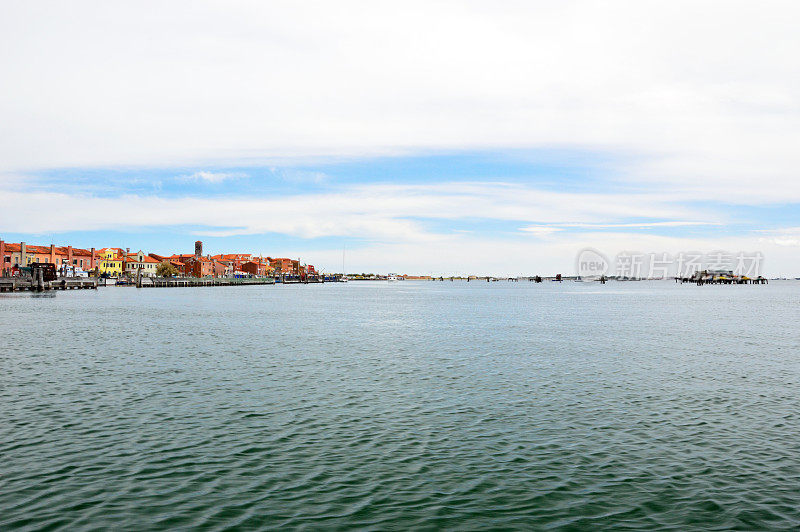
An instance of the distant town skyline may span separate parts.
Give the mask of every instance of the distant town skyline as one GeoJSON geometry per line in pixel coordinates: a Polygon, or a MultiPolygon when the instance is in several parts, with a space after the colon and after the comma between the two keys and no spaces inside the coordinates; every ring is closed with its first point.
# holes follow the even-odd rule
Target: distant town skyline
{"type": "Polygon", "coordinates": [[[800,68],[793,55],[800,45],[789,2],[758,5],[617,2],[612,6],[569,1],[558,5],[438,3],[315,5],[168,3],[151,6],[80,2],[8,5],[0,22],[0,61],[6,81],[0,111],[0,240],[40,244],[121,247],[155,253],[191,252],[198,238],[210,254],[238,252],[304,259],[327,272],[340,271],[345,247],[347,271],[447,275],[573,274],[576,254],[587,246],[605,253],[762,252],[765,275],[800,276],[800,95],[800,68]]]}

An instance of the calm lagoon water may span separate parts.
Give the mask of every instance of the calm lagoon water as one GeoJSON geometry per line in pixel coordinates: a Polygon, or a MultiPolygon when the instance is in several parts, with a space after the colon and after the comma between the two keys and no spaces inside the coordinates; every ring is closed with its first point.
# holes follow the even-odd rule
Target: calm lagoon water
{"type": "Polygon", "coordinates": [[[37,296],[12,294],[0,298],[0,529],[99,529],[418,529],[798,529],[800,523],[800,282],[774,282],[767,286],[681,286],[668,282],[590,284],[441,282],[355,283],[341,284],[181,289],[105,288],[37,296]]]}

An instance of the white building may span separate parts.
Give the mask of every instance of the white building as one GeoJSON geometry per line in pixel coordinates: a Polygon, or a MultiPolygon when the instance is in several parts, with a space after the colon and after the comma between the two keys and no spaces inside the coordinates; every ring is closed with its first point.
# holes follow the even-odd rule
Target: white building
{"type": "Polygon", "coordinates": [[[126,255],[125,272],[135,277],[140,268],[143,276],[152,277],[156,275],[156,270],[160,262],[145,254],[141,249],[136,253],[126,255]]]}

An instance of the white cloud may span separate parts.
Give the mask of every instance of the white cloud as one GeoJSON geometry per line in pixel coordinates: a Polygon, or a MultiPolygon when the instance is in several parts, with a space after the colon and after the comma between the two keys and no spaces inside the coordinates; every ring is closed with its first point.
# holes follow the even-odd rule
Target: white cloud
{"type": "Polygon", "coordinates": [[[784,228],[769,230],[757,231],[768,236],[759,238],[759,242],[785,247],[800,247],[800,227],[790,227],[784,228]]]}
{"type": "Polygon", "coordinates": [[[764,241],[772,243],[779,246],[786,246],[795,247],[800,246],[800,238],[778,237],[774,237],[770,239],[765,239],[764,241]]]}
{"type": "MultiPolygon", "coordinates": [[[[763,251],[770,265],[780,265],[789,273],[797,262],[797,251],[769,238],[773,234],[759,233],[737,237],[680,238],[614,231],[629,226],[626,222],[608,223],[630,217],[660,219],[656,223],[685,222],[686,212],[663,196],[647,194],[632,195],[555,193],[521,186],[492,183],[445,183],[434,185],[368,185],[345,187],[335,192],[264,198],[171,198],[148,196],[103,197],[3,190],[4,208],[0,210],[0,226],[4,231],[47,234],[71,231],[129,231],[138,228],[161,228],[175,226],[206,226],[200,235],[219,236],[276,233],[297,237],[294,249],[251,249],[266,255],[298,256],[333,272],[341,263],[341,248],[321,252],[304,243],[305,238],[330,237],[358,243],[348,247],[348,264],[358,270],[448,273],[479,273],[494,274],[551,273],[571,271],[575,253],[585,247],[595,247],[610,256],[625,249],[649,252],[727,249],[733,251],[763,251]],[[508,224],[508,232],[494,231],[492,238],[483,233],[466,233],[431,229],[442,225],[456,227],[462,222],[508,224]],[[512,228],[527,221],[527,232],[540,237],[535,239],[512,228]],[[568,224],[591,227],[591,232],[581,232],[581,227],[564,230],[568,224]],[[37,217],[29,217],[30,205],[37,205],[37,217]]],[[[794,233],[788,230],[778,235],[791,237],[794,233]]],[[[148,250],[168,253],[175,250],[148,250]]],[[[696,220],[704,215],[695,211],[696,220]]]]}
{"type": "Polygon", "coordinates": [[[532,234],[537,236],[544,237],[549,236],[561,230],[560,228],[552,226],[527,226],[520,228],[520,232],[521,231],[532,234]]]}
{"type": "Polygon", "coordinates": [[[306,170],[302,170],[291,168],[283,168],[271,167],[270,170],[272,174],[287,182],[296,183],[313,183],[317,184],[322,183],[328,180],[329,176],[323,172],[319,171],[306,170]]]}
{"type": "Polygon", "coordinates": [[[191,174],[180,176],[180,179],[187,181],[198,181],[210,183],[220,183],[227,180],[247,177],[247,175],[243,173],[217,172],[199,171],[191,174]]]}
{"type": "Polygon", "coordinates": [[[101,197],[44,192],[21,192],[14,188],[4,192],[8,207],[0,210],[0,226],[11,232],[40,232],[93,230],[172,225],[199,225],[208,227],[207,235],[222,236],[276,232],[303,238],[352,235],[365,238],[428,241],[439,237],[425,229],[423,220],[488,220],[537,224],[596,223],[633,217],[640,218],[683,219],[687,214],[685,209],[670,202],[668,197],[649,194],[622,195],[562,193],[538,190],[527,186],[498,183],[440,183],[429,185],[363,185],[340,187],[334,192],[259,198],[163,198],[152,196],[101,197]],[[42,214],[33,219],[25,215],[30,204],[36,204],[42,214]],[[105,211],[117,213],[113,219],[104,216],[105,211]]]}
{"type": "Polygon", "coordinates": [[[612,224],[606,223],[589,224],[583,223],[575,223],[561,224],[561,227],[584,228],[641,228],[664,227],[700,226],[703,225],[722,225],[718,222],[698,221],[690,221],[675,220],[671,221],[666,221],[643,223],[616,223],[612,224]]]}
{"type": "Polygon", "coordinates": [[[0,101],[0,170],[93,165],[192,165],[252,162],[297,155],[392,153],[445,148],[465,149],[523,147],[588,149],[622,156],[607,169],[620,178],[696,197],[741,203],[800,202],[800,163],[800,64],[795,59],[800,41],[795,22],[800,12],[797,2],[744,3],[679,1],[656,3],[627,0],[609,4],[585,1],[484,3],[442,2],[231,3],[18,2],[5,6],[0,24],[0,66],[5,80],[0,101]]]}

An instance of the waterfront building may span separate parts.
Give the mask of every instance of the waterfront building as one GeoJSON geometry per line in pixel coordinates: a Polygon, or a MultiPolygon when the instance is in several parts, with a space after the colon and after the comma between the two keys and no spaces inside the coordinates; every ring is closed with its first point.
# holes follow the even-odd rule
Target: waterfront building
{"type": "Polygon", "coordinates": [[[25,242],[17,243],[6,243],[0,240],[0,253],[2,264],[2,271],[4,276],[10,275],[10,270],[15,267],[27,265],[27,247],[25,242]]]}
{"type": "Polygon", "coordinates": [[[85,271],[90,271],[94,269],[97,256],[93,247],[91,250],[76,248],[71,247],[73,246],[57,247],[50,245],[50,262],[55,264],[59,267],[64,266],[68,266],[81,269],[85,271]]]}
{"type": "Polygon", "coordinates": [[[50,248],[44,246],[32,245],[28,245],[27,248],[27,265],[34,263],[50,263],[51,256],[50,253],[50,248]]]}
{"type": "Polygon", "coordinates": [[[129,249],[118,248],[86,249],[52,245],[46,246],[28,245],[24,242],[8,243],[0,239],[0,277],[11,275],[13,268],[27,266],[36,263],[54,264],[62,275],[71,274],[71,268],[108,276],[118,276],[126,273],[135,276],[140,269],[144,276],[155,276],[159,263],[168,263],[174,266],[180,275],[199,277],[221,277],[246,273],[259,276],[282,275],[297,275],[303,278],[317,273],[313,265],[302,265],[300,261],[287,258],[273,258],[244,253],[223,254],[202,256],[202,241],[195,242],[195,254],[185,254],[161,255],[153,253],[147,254],[142,251],[131,253],[129,249]]]}
{"type": "Polygon", "coordinates": [[[2,249],[3,261],[3,270],[9,270],[16,266],[25,266],[28,264],[27,257],[27,247],[25,242],[19,243],[3,243],[2,249]]]}
{"type": "Polygon", "coordinates": [[[223,277],[229,275],[233,270],[230,262],[228,261],[216,260],[212,258],[213,270],[213,277],[223,277]]]}
{"type": "Polygon", "coordinates": [[[7,271],[13,266],[10,263],[10,256],[8,256],[8,261],[5,259],[7,258],[6,251],[6,245],[4,241],[0,238],[0,277],[4,277],[8,275],[7,271]]]}
{"type": "MultiPolygon", "coordinates": [[[[159,261],[159,264],[166,263],[172,265],[176,270],[178,276],[186,276],[186,265],[182,262],[170,260],[167,257],[163,260],[159,261]]],[[[158,267],[156,265],[156,270],[158,267]]]]}
{"type": "Polygon", "coordinates": [[[186,276],[187,274],[186,265],[183,263],[176,261],[169,261],[169,263],[175,267],[181,276],[186,276]]]}
{"type": "Polygon", "coordinates": [[[195,258],[195,255],[191,254],[174,254],[167,257],[163,257],[171,261],[175,261],[183,263],[185,263],[190,259],[195,258]]]}
{"type": "Polygon", "coordinates": [[[248,261],[241,266],[241,271],[256,276],[266,276],[269,272],[269,265],[265,263],[253,261],[248,261]]]}
{"type": "Polygon", "coordinates": [[[135,276],[140,269],[143,276],[151,277],[156,275],[156,270],[161,261],[155,259],[148,255],[146,255],[141,250],[136,253],[127,255],[125,263],[125,272],[135,276]]]}
{"type": "Polygon", "coordinates": [[[200,277],[213,276],[214,269],[213,267],[213,263],[210,258],[195,255],[183,254],[176,254],[167,258],[171,261],[179,262],[183,264],[183,268],[186,276],[200,277]]]}
{"type": "Polygon", "coordinates": [[[231,254],[224,254],[214,255],[210,257],[213,260],[224,262],[230,266],[231,272],[236,271],[242,271],[241,266],[245,263],[254,260],[253,254],[241,253],[233,253],[231,254]]]}
{"type": "Polygon", "coordinates": [[[85,271],[89,271],[94,270],[96,261],[96,253],[93,247],[91,250],[69,247],[55,248],[56,252],[60,254],[62,258],[62,264],[68,264],[74,267],[77,267],[85,271]]]}
{"type": "Polygon", "coordinates": [[[276,274],[296,275],[300,274],[300,264],[299,260],[294,260],[287,258],[276,258],[274,259],[269,259],[270,266],[274,269],[276,274]]]}
{"type": "Polygon", "coordinates": [[[123,270],[123,265],[125,258],[125,252],[119,248],[103,248],[97,251],[98,257],[96,267],[100,274],[105,274],[109,276],[117,276],[122,274],[123,270]]]}
{"type": "Polygon", "coordinates": [[[7,276],[12,267],[29,266],[35,263],[53,264],[57,267],[67,265],[89,271],[95,267],[96,254],[94,247],[90,250],[75,248],[71,246],[57,247],[52,244],[48,246],[28,245],[24,242],[16,243],[6,243],[0,239],[0,276],[7,276]]]}
{"type": "MultiPolygon", "coordinates": [[[[147,254],[151,259],[156,260],[158,264],[165,263],[172,265],[177,271],[180,276],[185,276],[185,265],[181,262],[176,260],[172,260],[169,256],[165,256],[153,253],[147,254]]],[[[157,271],[158,265],[155,266],[157,271]]]]}
{"type": "Polygon", "coordinates": [[[194,277],[199,277],[214,276],[214,264],[212,260],[208,258],[191,256],[183,261],[185,267],[186,275],[194,277]]]}

